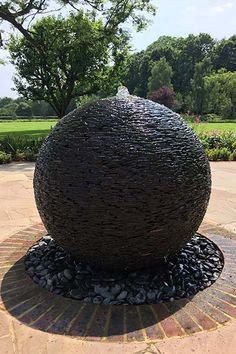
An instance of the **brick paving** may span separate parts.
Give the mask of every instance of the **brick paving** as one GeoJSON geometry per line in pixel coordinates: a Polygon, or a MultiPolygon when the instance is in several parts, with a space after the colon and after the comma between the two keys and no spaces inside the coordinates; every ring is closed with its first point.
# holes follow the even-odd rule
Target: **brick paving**
{"type": "MultiPolygon", "coordinates": [[[[0,245],[0,283],[1,287],[0,304],[0,353],[16,353],[20,352],[14,344],[19,335],[19,325],[22,331],[27,328],[37,330],[36,335],[39,339],[43,332],[49,335],[64,335],[63,338],[75,338],[88,348],[93,343],[110,345],[114,354],[116,350],[116,344],[129,345],[138,345],[136,353],[149,353],[143,350],[141,345],[146,344],[145,348],[162,343],[169,339],[183,338],[207,332],[217,330],[236,319],[236,241],[211,233],[212,225],[203,224],[202,228],[209,238],[219,246],[225,256],[225,266],[219,279],[209,288],[197,294],[192,300],[182,299],[163,304],[132,306],[107,306],[88,304],[54,295],[37,285],[25,274],[23,261],[25,253],[32,244],[46,233],[43,225],[39,224],[21,231],[3,241],[0,245]]],[[[121,354],[126,352],[127,347],[123,347],[121,354]]],[[[103,354],[107,351],[96,351],[103,354]]],[[[41,352],[36,350],[36,354],[41,352]]]]}

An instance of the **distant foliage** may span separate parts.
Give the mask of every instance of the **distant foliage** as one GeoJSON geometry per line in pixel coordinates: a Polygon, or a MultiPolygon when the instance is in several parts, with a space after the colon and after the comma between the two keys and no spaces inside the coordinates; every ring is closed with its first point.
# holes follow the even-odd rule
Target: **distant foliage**
{"type": "Polygon", "coordinates": [[[148,84],[148,92],[151,93],[154,91],[158,90],[162,87],[166,86],[167,87],[172,87],[171,78],[172,80],[173,72],[171,67],[168,63],[165,58],[161,58],[158,62],[154,63],[151,70],[151,76],[149,77],[148,84]]]}
{"type": "Polygon", "coordinates": [[[195,113],[198,114],[202,114],[206,109],[207,100],[206,97],[206,89],[204,85],[204,77],[210,73],[212,69],[212,67],[211,62],[209,58],[204,58],[203,60],[195,64],[193,79],[191,80],[192,94],[192,107],[195,113]]]}
{"type": "Polygon", "coordinates": [[[224,116],[228,119],[232,119],[232,118],[236,119],[236,72],[228,72],[223,69],[208,76],[204,77],[204,86],[206,101],[207,109],[206,107],[207,112],[216,114],[224,116]]]}
{"type": "MultiPolygon", "coordinates": [[[[54,116],[55,114],[54,110],[51,108],[49,104],[44,101],[33,101],[22,98],[12,99],[14,98],[3,97],[5,98],[0,98],[0,118],[1,120],[1,116],[7,116],[15,118],[18,117],[34,117],[38,116],[43,117],[54,116]]],[[[74,104],[71,108],[70,106],[68,111],[70,111],[75,108],[75,102],[74,104]]]]}
{"type": "Polygon", "coordinates": [[[228,71],[232,71],[230,72],[236,71],[236,35],[234,35],[228,39],[224,39],[219,42],[218,41],[218,45],[216,45],[215,50],[213,54],[213,59],[214,67],[217,71],[218,70],[222,68],[226,69],[228,71]]]}
{"type": "Polygon", "coordinates": [[[175,102],[176,95],[172,88],[163,86],[165,87],[162,87],[158,90],[151,93],[149,97],[152,101],[162,104],[169,108],[171,108],[174,106],[175,102]]]}
{"type": "MultiPolygon", "coordinates": [[[[130,93],[134,93],[147,98],[153,91],[157,91],[162,86],[172,87],[176,95],[176,103],[173,108],[179,112],[190,113],[199,115],[214,114],[222,115],[224,119],[236,119],[235,108],[236,106],[234,98],[236,94],[233,75],[236,71],[236,35],[220,41],[214,40],[209,34],[201,33],[197,35],[190,34],[187,38],[179,37],[163,36],[148,46],[146,50],[134,54],[129,58],[124,79],[124,83],[128,88],[130,93]],[[227,73],[228,86],[220,84],[220,88],[211,89],[212,78],[217,74],[223,72],[227,73]],[[208,96],[209,86],[210,91],[208,96]]],[[[219,80],[215,78],[216,86],[219,86],[219,80]]]]}

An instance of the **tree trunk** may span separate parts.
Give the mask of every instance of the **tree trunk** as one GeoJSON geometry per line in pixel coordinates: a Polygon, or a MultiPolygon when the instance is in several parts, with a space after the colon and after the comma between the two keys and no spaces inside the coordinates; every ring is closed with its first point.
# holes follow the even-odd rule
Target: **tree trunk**
{"type": "Polygon", "coordinates": [[[69,105],[70,104],[60,104],[58,108],[54,107],[53,107],[59,119],[63,118],[65,115],[67,109],[69,105]]]}
{"type": "Polygon", "coordinates": [[[63,118],[65,115],[67,109],[69,105],[69,103],[61,102],[57,103],[59,102],[56,100],[51,101],[47,100],[49,101],[45,101],[48,102],[51,107],[52,107],[56,114],[59,119],[63,118]]]}

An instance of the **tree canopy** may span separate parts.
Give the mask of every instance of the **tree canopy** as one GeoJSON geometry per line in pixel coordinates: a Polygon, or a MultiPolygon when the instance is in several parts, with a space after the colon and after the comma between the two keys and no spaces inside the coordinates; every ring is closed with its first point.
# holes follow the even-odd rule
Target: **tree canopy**
{"type": "Polygon", "coordinates": [[[212,67],[210,59],[206,57],[201,61],[195,64],[195,68],[193,78],[191,81],[192,89],[192,102],[193,100],[192,106],[195,113],[200,114],[204,112],[204,107],[206,99],[206,94],[204,84],[204,77],[210,73],[211,73],[212,69],[212,67]]]}
{"type": "Polygon", "coordinates": [[[16,66],[17,75],[15,79],[15,84],[18,92],[28,99],[43,100],[49,103],[60,118],[64,115],[72,99],[87,94],[96,93],[104,78],[112,68],[107,66],[112,59],[116,64],[117,56],[119,61],[122,51],[126,51],[126,40],[115,37],[113,43],[101,34],[103,26],[102,22],[92,19],[81,11],[66,18],[52,16],[44,17],[33,25],[31,32],[34,40],[40,42],[43,47],[43,49],[40,55],[27,39],[21,36],[12,37],[9,44],[9,48],[12,62],[16,66]]]}
{"type": "Polygon", "coordinates": [[[228,72],[223,69],[219,70],[219,71],[205,77],[204,80],[204,85],[206,96],[207,111],[213,113],[224,116],[229,117],[236,117],[236,72],[228,72]]]}
{"type": "MultiPolygon", "coordinates": [[[[146,50],[131,55],[127,63],[126,74],[124,77],[124,83],[128,88],[131,93],[142,95],[142,97],[147,97],[152,95],[151,91],[155,92],[161,84],[158,84],[158,80],[161,81],[158,75],[163,78],[165,71],[163,68],[159,70],[159,66],[169,66],[173,72],[170,71],[171,83],[176,94],[176,106],[178,110],[189,111],[199,114],[209,113],[211,111],[210,106],[206,104],[207,96],[205,83],[209,75],[218,75],[218,71],[222,69],[232,73],[236,71],[236,35],[229,38],[218,41],[214,40],[209,34],[201,33],[198,35],[190,35],[185,38],[181,37],[179,38],[167,36],[163,36],[148,46],[146,50]]],[[[225,110],[223,102],[226,98],[222,99],[222,109],[217,109],[218,112],[224,112],[227,118],[236,118],[236,113],[231,109],[225,110]]],[[[231,102],[230,92],[223,84],[221,87],[224,93],[222,97],[227,97],[227,102],[231,102]]],[[[232,75],[228,74],[228,80],[232,81],[233,79],[232,75]]],[[[162,86],[171,86],[165,82],[162,86]]],[[[221,95],[219,89],[217,95],[221,95]]],[[[230,85],[234,87],[233,81],[230,85]]],[[[212,95],[211,102],[214,99],[212,95]]]]}
{"type": "Polygon", "coordinates": [[[172,68],[164,57],[161,57],[159,61],[155,62],[151,70],[151,76],[149,77],[148,84],[148,89],[150,95],[153,91],[159,90],[162,87],[172,87],[171,81],[173,74],[172,68]]]}
{"type": "Polygon", "coordinates": [[[218,44],[215,49],[215,51],[213,55],[213,60],[215,69],[218,70],[221,68],[225,68],[228,71],[232,71],[230,72],[236,71],[236,34],[228,39],[224,39],[218,43],[218,44]]]}
{"type": "Polygon", "coordinates": [[[135,26],[137,30],[140,30],[146,26],[148,22],[148,18],[144,14],[155,14],[155,8],[151,2],[151,0],[75,0],[56,0],[55,3],[59,6],[55,8],[52,8],[49,0],[5,0],[0,2],[0,19],[9,23],[23,35],[33,45],[37,47],[37,43],[32,32],[32,28],[29,27],[36,18],[40,15],[54,11],[59,11],[65,6],[69,7],[71,11],[80,11],[86,4],[87,11],[96,19],[102,19],[103,23],[103,29],[106,33],[106,35],[120,31],[121,25],[127,21],[129,21],[135,26]]]}
{"type": "Polygon", "coordinates": [[[22,117],[46,117],[51,116],[49,117],[55,116],[55,112],[54,111],[50,105],[44,101],[36,101],[26,100],[25,98],[21,97],[15,99],[7,97],[2,97],[4,98],[0,98],[0,116],[6,116],[13,117],[17,116],[22,117]]]}

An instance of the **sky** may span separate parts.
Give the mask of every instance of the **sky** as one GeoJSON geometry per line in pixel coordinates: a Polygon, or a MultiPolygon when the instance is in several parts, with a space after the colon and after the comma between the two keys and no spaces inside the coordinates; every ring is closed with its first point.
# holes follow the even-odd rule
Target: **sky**
{"type": "MultiPolygon", "coordinates": [[[[189,33],[198,34],[202,32],[209,33],[213,38],[218,39],[227,38],[236,33],[236,0],[154,0],[153,2],[157,7],[157,14],[152,20],[152,24],[144,31],[140,33],[136,33],[132,30],[132,41],[133,49],[137,51],[144,49],[153,42],[163,35],[167,35],[179,37],[186,37],[189,33]]],[[[4,65],[0,65],[0,97],[18,97],[17,92],[13,92],[14,84],[12,78],[14,75],[14,68],[9,62],[4,65]]],[[[7,61],[8,56],[5,51],[0,50],[0,58],[7,61]]],[[[0,27],[4,29],[4,25],[0,27]]]]}

